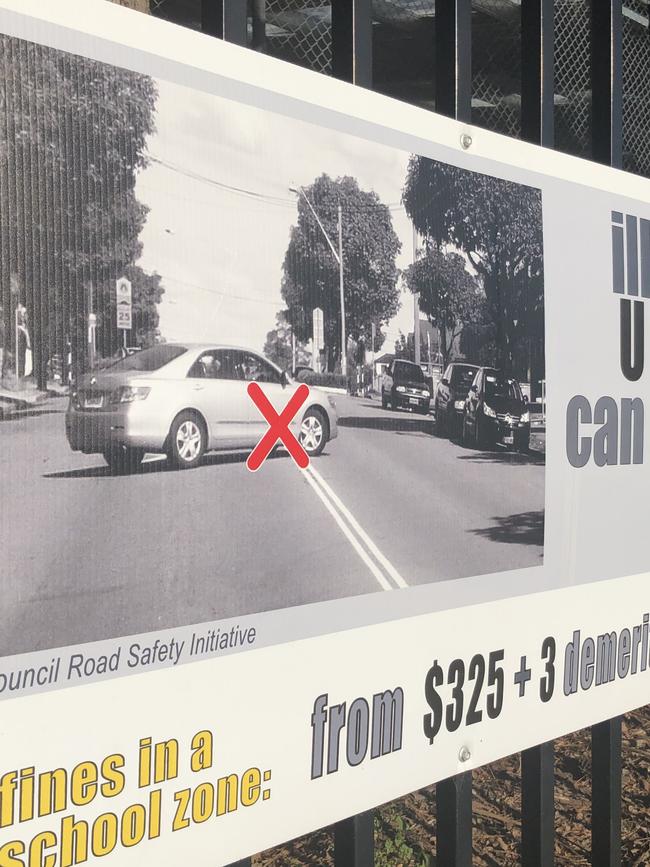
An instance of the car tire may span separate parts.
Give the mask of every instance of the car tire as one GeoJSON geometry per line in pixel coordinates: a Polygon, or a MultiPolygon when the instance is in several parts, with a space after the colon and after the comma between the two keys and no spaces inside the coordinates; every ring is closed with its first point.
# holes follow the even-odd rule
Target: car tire
{"type": "Polygon", "coordinates": [[[310,458],[319,456],[324,449],[329,437],[328,423],[325,414],[317,407],[311,407],[305,414],[301,422],[298,440],[305,451],[310,458]]]}
{"type": "Polygon", "coordinates": [[[207,447],[207,432],[204,421],[197,413],[190,411],[184,411],[175,418],[170,429],[167,453],[169,461],[178,469],[190,469],[196,467],[200,462],[207,447]]]}
{"type": "Polygon", "coordinates": [[[116,446],[103,451],[104,458],[112,473],[116,475],[122,475],[136,472],[140,466],[145,453],[143,449],[124,446],[116,446]]]}

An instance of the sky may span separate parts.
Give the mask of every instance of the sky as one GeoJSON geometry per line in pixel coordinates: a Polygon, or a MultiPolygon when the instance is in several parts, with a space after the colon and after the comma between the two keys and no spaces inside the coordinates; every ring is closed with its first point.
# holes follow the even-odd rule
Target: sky
{"type": "MultiPolygon", "coordinates": [[[[282,265],[292,226],[297,222],[297,199],[289,188],[310,185],[319,174],[354,176],[363,190],[374,190],[382,201],[391,206],[394,228],[403,245],[397,266],[405,269],[413,260],[413,228],[400,202],[409,154],[334,131],[159,80],[155,133],[148,139],[149,166],[137,175],[136,195],[150,210],[141,237],[144,246],[140,263],[145,270],[159,272],[165,291],[159,310],[161,334],[168,341],[215,341],[262,350],[267,332],[275,326],[275,315],[285,306],[280,293],[282,265]],[[226,189],[223,185],[255,193],[250,195],[226,189]]],[[[412,332],[413,296],[402,290],[400,311],[384,330],[387,336],[382,351],[392,351],[400,332],[412,332]]]]}

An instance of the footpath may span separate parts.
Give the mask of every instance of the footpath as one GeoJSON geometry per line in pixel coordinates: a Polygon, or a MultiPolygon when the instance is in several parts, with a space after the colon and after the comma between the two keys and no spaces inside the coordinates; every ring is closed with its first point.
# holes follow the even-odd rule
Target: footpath
{"type": "Polygon", "coordinates": [[[28,381],[18,383],[15,379],[3,378],[0,382],[0,421],[19,417],[31,414],[35,411],[50,412],[59,412],[63,409],[62,398],[67,397],[68,388],[54,382],[49,383],[45,391],[39,389],[32,383],[28,381]]]}

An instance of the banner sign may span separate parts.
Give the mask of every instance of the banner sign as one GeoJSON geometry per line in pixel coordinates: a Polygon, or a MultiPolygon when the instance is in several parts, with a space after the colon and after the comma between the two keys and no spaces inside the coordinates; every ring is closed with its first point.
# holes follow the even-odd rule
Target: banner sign
{"type": "Polygon", "coordinates": [[[650,666],[648,582],[645,311],[650,299],[650,181],[492,134],[98,0],[0,0],[3,111],[0,125],[0,316],[5,316],[0,406],[0,538],[4,623],[0,641],[0,865],[75,864],[106,857],[106,864],[224,865],[452,775],[647,703],[650,666]],[[39,398],[39,413],[6,409],[1,394],[18,380],[39,398]],[[137,333],[124,350],[137,305],[137,333]]]}

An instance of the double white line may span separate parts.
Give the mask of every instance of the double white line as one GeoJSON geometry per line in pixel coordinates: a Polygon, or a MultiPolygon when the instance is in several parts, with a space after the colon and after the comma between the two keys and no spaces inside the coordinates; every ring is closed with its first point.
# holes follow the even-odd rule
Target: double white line
{"type": "Polygon", "coordinates": [[[407,583],[391,563],[382,553],[328,484],[310,463],[308,467],[302,471],[305,478],[332,516],[343,533],[359,556],[369,569],[382,589],[387,591],[407,587],[407,583]]]}

